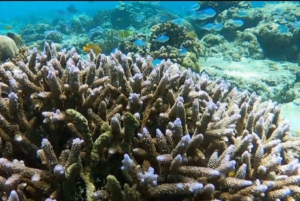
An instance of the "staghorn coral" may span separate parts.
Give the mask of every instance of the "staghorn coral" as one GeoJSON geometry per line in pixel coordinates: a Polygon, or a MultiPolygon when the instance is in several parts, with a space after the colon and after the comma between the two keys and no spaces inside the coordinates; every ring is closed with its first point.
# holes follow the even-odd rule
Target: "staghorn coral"
{"type": "Polygon", "coordinates": [[[230,90],[230,85],[221,79],[211,80],[205,75],[200,76],[169,61],[164,61],[154,69],[151,67],[152,58],[134,57],[117,51],[109,56],[101,54],[96,57],[91,51],[88,61],[83,61],[75,50],[56,52],[55,45],[46,44],[43,53],[33,48],[27,63],[20,61],[15,65],[10,62],[2,64],[0,68],[1,91],[0,108],[0,146],[0,193],[3,200],[57,200],[118,201],[161,200],[171,197],[174,201],[191,200],[195,201],[208,200],[254,200],[299,199],[299,138],[290,136],[288,123],[280,119],[280,105],[269,101],[264,102],[254,93],[250,95],[245,91],[241,92],[234,88],[230,90]]]}

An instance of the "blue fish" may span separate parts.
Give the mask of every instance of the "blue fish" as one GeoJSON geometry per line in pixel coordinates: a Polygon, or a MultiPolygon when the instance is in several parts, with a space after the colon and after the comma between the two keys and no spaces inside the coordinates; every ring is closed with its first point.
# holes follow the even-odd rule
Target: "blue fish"
{"type": "Polygon", "coordinates": [[[195,13],[196,14],[192,17],[195,19],[200,20],[204,20],[208,18],[207,15],[203,14],[199,14],[195,13]]]}
{"type": "Polygon", "coordinates": [[[72,24],[73,23],[69,22],[68,21],[67,26],[70,30],[72,28],[72,24]]]}
{"type": "Polygon", "coordinates": [[[145,18],[141,15],[139,15],[135,17],[135,21],[138,22],[140,22],[145,18]]]}
{"type": "Polygon", "coordinates": [[[159,18],[159,21],[163,22],[167,21],[166,20],[165,16],[161,15],[159,18]]]}
{"type": "Polygon", "coordinates": [[[183,19],[179,18],[172,20],[171,22],[180,26],[184,25],[183,24],[183,19]]]}
{"type": "Polygon", "coordinates": [[[139,39],[137,39],[134,41],[134,45],[141,47],[142,47],[146,46],[146,44],[143,40],[139,39]]]}
{"type": "Polygon", "coordinates": [[[111,53],[115,53],[118,49],[117,47],[112,49],[111,53]]]}
{"type": "Polygon", "coordinates": [[[216,15],[216,11],[215,10],[211,8],[207,8],[207,9],[201,11],[197,11],[195,12],[193,17],[194,19],[203,20],[213,17],[216,15]]]}
{"type": "Polygon", "coordinates": [[[284,34],[288,32],[288,29],[286,25],[281,25],[277,27],[277,29],[280,34],[284,34]]]}
{"type": "Polygon", "coordinates": [[[195,4],[190,7],[191,9],[191,10],[195,11],[200,9],[200,4],[198,3],[196,4],[195,4]]]}
{"type": "Polygon", "coordinates": [[[240,27],[244,25],[244,21],[243,20],[235,19],[237,20],[232,20],[232,24],[237,27],[240,27]]]}
{"type": "Polygon", "coordinates": [[[179,53],[178,51],[179,56],[185,56],[187,53],[188,52],[186,48],[184,47],[182,47],[179,51],[179,53]]]}
{"type": "Polygon", "coordinates": [[[91,30],[89,30],[88,33],[88,37],[91,38],[93,33],[95,33],[91,30]]]}
{"type": "Polygon", "coordinates": [[[217,31],[221,31],[223,27],[223,24],[221,23],[217,23],[219,24],[214,25],[213,30],[217,31]]]}
{"type": "Polygon", "coordinates": [[[194,17],[195,19],[204,20],[215,16],[216,15],[216,11],[215,10],[211,8],[207,8],[207,9],[197,12],[196,12],[194,17]]]}
{"type": "Polygon", "coordinates": [[[277,8],[276,10],[275,8],[275,13],[279,14],[283,11],[281,9],[277,8]]]}
{"type": "Polygon", "coordinates": [[[160,59],[155,59],[152,63],[154,67],[157,67],[155,66],[159,64],[163,61],[160,59]]]}
{"type": "Polygon", "coordinates": [[[209,23],[207,24],[202,27],[201,28],[205,30],[209,30],[207,31],[214,29],[215,25],[213,23],[209,23]]]}
{"type": "Polygon", "coordinates": [[[300,20],[298,21],[294,23],[293,22],[293,27],[297,29],[300,29],[300,20]]]}
{"type": "Polygon", "coordinates": [[[211,8],[207,8],[207,9],[201,11],[201,13],[207,15],[209,17],[214,17],[216,15],[216,11],[215,10],[211,8]]]}
{"type": "Polygon", "coordinates": [[[162,35],[160,36],[156,39],[154,40],[161,43],[163,43],[169,40],[169,37],[166,35],[162,35]]]}

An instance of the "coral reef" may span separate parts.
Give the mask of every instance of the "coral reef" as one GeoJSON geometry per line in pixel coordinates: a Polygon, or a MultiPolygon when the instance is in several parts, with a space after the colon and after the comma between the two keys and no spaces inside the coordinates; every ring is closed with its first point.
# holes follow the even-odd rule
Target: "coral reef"
{"type": "Polygon", "coordinates": [[[257,59],[263,59],[264,57],[263,51],[258,41],[256,36],[252,33],[246,30],[244,31],[237,31],[235,40],[230,43],[222,36],[223,35],[210,33],[206,35],[201,39],[202,51],[202,56],[211,57],[222,57],[226,60],[235,61],[240,61],[242,56],[243,57],[257,59]]]}
{"type": "Polygon", "coordinates": [[[10,62],[2,64],[0,70],[1,89],[0,110],[0,131],[1,147],[0,158],[0,193],[3,200],[24,200],[49,201],[53,200],[118,201],[164,200],[171,197],[174,201],[190,200],[194,201],[211,200],[299,200],[300,189],[299,162],[298,164],[300,139],[290,135],[289,124],[280,118],[280,105],[270,101],[262,101],[254,92],[250,95],[245,91],[239,91],[221,79],[210,80],[208,76],[196,74],[189,70],[181,70],[178,64],[174,64],[170,60],[164,61],[154,69],[151,57],[124,55],[119,50],[109,56],[100,53],[97,57],[91,52],[87,61],[82,60],[73,47],[70,51],[56,51],[55,46],[45,43],[44,51],[40,52],[36,49],[31,50],[28,62],[19,61],[16,66],[10,62]]]}
{"type": "Polygon", "coordinates": [[[0,36],[0,63],[5,61],[10,58],[15,58],[18,52],[18,48],[14,40],[7,36],[1,35],[0,36]]]}
{"type": "Polygon", "coordinates": [[[131,11],[129,11],[127,7],[124,3],[120,2],[120,3],[116,8],[111,11],[111,16],[110,20],[112,25],[114,29],[126,29],[132,24],[133,18],[131,11]]]}
{"type": "Polygon", "coordinates": [[[70,24],[71,26],[71,30],[75,33],[85,33],[91,28],[92,28],[93,23],[93,19],[91,18],[87,15],[81,14],[82,15],[74,16],[71,20],[70,24]]]}
{"type": "Polygon", "coordinates": [[[200,41],[196,38],[190,38],[187,31],[185,27],[172,22],[168,22],[166,23],[160,23],[152,27],[151,26],[150,44],[151,42],[150,48],[151,54],[153,58],[166,59],[171,59],[171,61],[180,64],[184,68],[190,68],[196,72],[200,72],[200,65],[198,59],[201,54],[201,46],[200,41]],[[156,39],[161,35],[165,35],[169,37],[169,40],[163,43],[156,41],[156,39]],[[185,47],[188,52],[184,55],[179,54],[181,48],[185,47]]]}
{"type": "Polygon", "coordinates": [[[247,8],[251,7],[250,3],[246,1],[198,1],[199,5],[200,3],[201,9],[209,8],[213,8],[217,10],[215,11],[221,12],[228,9],[232,7],[240,7],[247,8]]]}
{"type": "Polygon", "coordinates": [[[62,41],[62,35],[59,31],[53,30],[48,30],[50,31],[46,31],[45,34],[45,39],[51,42],[53,42],[58,43],[62,41]]]}

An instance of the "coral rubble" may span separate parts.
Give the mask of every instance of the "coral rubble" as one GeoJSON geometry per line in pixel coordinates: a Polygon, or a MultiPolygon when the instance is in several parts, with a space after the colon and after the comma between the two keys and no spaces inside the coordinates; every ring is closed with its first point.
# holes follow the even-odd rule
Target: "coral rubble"
{"type": "Polygon", "coordinates": [[[15,65],[9,61],[0,66],[1,91],[0,108],[0,137],[1,141],[0,164],[0,194],[3,200],[50,200],[120,201],[163,200],[170,197],[175,201],[189,200],[193,201],[212,200],[298,200],[300,193],[299,159],[300,139],[290,135],[288,123],[280,119],[280,105],[270,101],[263,102],[255,93],[250,95],[245,91],[239,91],[221,79],[211,80],[205,75],[196,74],[187,69],[181,70],[178,64],[165,60],[153,69],[151,57],[124,55],[119,50],[109,56],[100,53],[97,58],[91,49],[88,61],[82,60],[73,47],[70,51],[56,51],[55,46],[45,43],[44,51],[40,52],[36,49],[31,50],[27,64],[21,60],[15,65]]]}

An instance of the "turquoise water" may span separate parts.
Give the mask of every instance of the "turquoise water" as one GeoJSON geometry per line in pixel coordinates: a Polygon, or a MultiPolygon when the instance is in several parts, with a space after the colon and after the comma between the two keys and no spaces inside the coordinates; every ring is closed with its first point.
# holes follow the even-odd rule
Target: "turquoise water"
{"type": "MultiPolygon", "coordinates": [[[[118,3],[117,1],[113,2],[81,1],[72,2],[64,1],[65,2],[59,1],[43,1],[39,2],[27,1],[17,1],[13,2],[7,1],[1,1],[0,4],[1,21],[8,22],[11,20],[18,19],[23,22],[27,22],[29,17],[43,17],[48,18],[52,17],[56,15],[56,10],[63,9],[71,4],[77,5],[75,6],[81,9],[78,9],[84,13],[91,16],[100,10],[106,10],[113,9],[118,3]]],[[[196,3],[193,1],[189,1],[183,2],[177,1],[173,2],[169,1],[167,2],[159,2],[160,6],[174,12],[181,12],[183,5],[188,7],[196,3]]],[[[260,1],[255,2],[251,2],[254,7],[261,7],[266,2],[260,1]]],[[[273,1],[267,3],[276,3],[276,1],[272,2],[273,1]]],[[[127,4],[130,2],[125,2],[123,3],[127,4]]]]}

